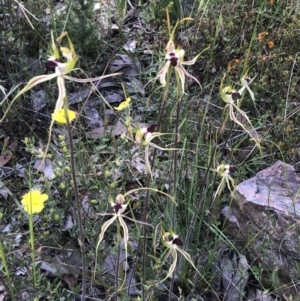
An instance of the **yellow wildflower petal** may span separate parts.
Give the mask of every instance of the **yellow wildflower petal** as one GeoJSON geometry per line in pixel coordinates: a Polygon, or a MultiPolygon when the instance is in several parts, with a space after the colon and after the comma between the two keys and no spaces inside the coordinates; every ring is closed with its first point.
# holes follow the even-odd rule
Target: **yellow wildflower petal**
{"type": "MultiPolygon", "coordinates": [[[[62,124],[66,124],[67,122],[64,110],[64,108],[62,108],[52,114],[52,119],[57,122],[62,124]]],[[[69,121],[72,122],[76,117],[76,113],[73,111],[68,109],[67,111],[68,113],[69,121]]]]}
{"type": "Polygon", "coordinates": [[[34,190],[30,191],[26,194],[23,197],[21,201],[22,205],[24,206],[24,210],[28,213],[30,214],[39,213],[43,210],[45,201],[48,200],[48,196],[47,194],[43,194],[38,190],[34,190]]]}
{"type": "Polygon", "coordinates": [[[126,97],[126,100],[120,103],[119,106],[113,108],[116,110],[119,111],[125,110],[124,109],[129,107],[131,100],[129,96],[127,99],[126,97]]]}

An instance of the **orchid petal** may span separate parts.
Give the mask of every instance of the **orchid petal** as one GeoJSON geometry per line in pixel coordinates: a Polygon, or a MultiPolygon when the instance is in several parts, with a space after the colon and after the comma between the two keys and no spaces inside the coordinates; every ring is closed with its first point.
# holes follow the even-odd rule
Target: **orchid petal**
{"type": "MultiPolygon", "coordinates": [[[[96,249],[95,262],[95,266],[97,266],[97,255],[100,244],[103,239],[104,235],[104,234],[110,225],[114,222],[117,217],[117,215],[114,215],[111,219],[104,223],[102,227],[101,228],[101,232],[99,236],[98,241],[96,245],[96,249]]],[[[94,270],[94,279],[96,275],[96,267],[94,270]]]]}
{"type": "Polygon", "coordinates": [[[199,273],[198,269],[197,269],[192,260],[191,256],[185,251],[179,247],[177,246],[178,253],[179,251],[185,258],[193,267],[198,273],[199,273]]]}
{"type": "Polygon", "coordinates": [[[171,62],[169,61],[167,61],[155,79],[158,78],[160,79],[160,84],[161,82],[162,86],[165,86],[166,84],[166,76],[170,66],[171,62]]]}
{"type": "Polygon", "coordinates": [[[248,85],[247,87],[246,87],[249,93],[252,100],[253,102],[255,99],[255,97],[253,92],[249,87],[248,85]]]}
{"type": "Polygon", "coordinates": [[[166,276],[161,282],[163,282],[172,275],[176,267],[177,261],[177,254],[176,250],[172,249],[170,249],[167,254],[166,253],[165,259],[169,257],[169,256],[171,253],[173,257],[173,261],[170,267],[166,276]]]}
{"type": "Polygon", "coordinates": [[[51,31],[51,43],[52,53],[50,58],[48,59],[54,60],[52,59],[57,60],[60,58],[59,51],[55,43],[53,35],[53,31],[51,31]]]}
{"type": "Polygon", "coordinates": [[[58,77],[57,78],[57,84],[59,93],[58,94],[58,99],[57,99],[54,111],[54,114],[58,112],[63,106],[63,101],[66,96],[66,91],[64,78],[60,76],[58,77]]]}
{"type": "Polygon", "coordinates": [[[202,87],[200,83],[195,77],[190,74],[182,67],[181,69],[185,75],[189,77],[195,81],[197,82],[201,89],[202,89],[202,87]]]}
{"type": "Polygon", "coordinates": [[[120,72],[116,73],[100,76],[95,78],[93,78],[81,79],[72,77],[67,75],[64,75],[64,78],[69,80],[72,81],[80,83],[87,83],[95,81],[99,81],[105,78],[107,78],[113,76],[123,74],[120,72]]]}
{"type": "Polygon", "coordinates": [[[27,91],[31,89],[35,86],[39,84],[50,80],[58,76],[58,74],[56,73],[55,73],[47,75],[47,74],[37,76],[29,80],[29,81],[25,87],[16,95],[14,99],[18,98],[21,95],[27,91]]]}
{"type": "Polygon", "coordinates": [[[199,54],[191,60],[189,61],[183,61],[183,60],[179,62],[183,65],[191,65],[195,64],[196,61],[201,54],[202,53],[199,54]]]}
{"type": "Polygon", "coordinates": [[[127,245],[129,241],[129,233],[128,228],[125,222],[121,216],[119,216],[118,219],[120,223],[122,228],[123,228],[124,236],[125,247],[126,259],[127,257],[127,245]]]}
{"type": "Polygon", "coordinates": [[[43,82],[49,81],[50,80],[58,76],[55,72],[54,74],[47,75],[43,75],[37,76],[31,79],[23,89],[16,95],[8,106],[8,107],[0,121],[1,122],[2,122],[13,104],[14,104],[15,100],[27,91],[31,89],[35,86],[43,82]]]}
{"type": "Polygon", "coordinates": [[[171,40],[169,40],[168,45],[167,43],[166,50],[167,54],[171,53],[175,53],[175,51],[176,51],[174,42],[171,40]]]}
{"type": "Polygon", "coordinates": [[[182,92],[184,91],[185,81],[185,76],[184,71],[183,73],[184,68],[180,68],[178,65],[174,67],[180,79],[181,84],[182,92]]]}
{"type": "Polygon", "coordinates": [[[116,220],[118,216],[117,215],[113,215],[113,217],[107,221],[102,225],[100,235],[99,233],[98,241],[96,245],[96,249],[97,251],[99,247],[101,242],[102,242],[104,235],[109,226],[116,220]]]}

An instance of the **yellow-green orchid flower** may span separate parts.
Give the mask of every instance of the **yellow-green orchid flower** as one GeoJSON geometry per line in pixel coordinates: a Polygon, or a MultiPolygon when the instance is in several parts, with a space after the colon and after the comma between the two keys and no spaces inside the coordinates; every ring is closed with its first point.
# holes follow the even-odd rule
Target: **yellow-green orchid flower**
{"type": "MultiPolygon", "coordinates": [[[[114,213],[102,214],[100,215],[112,215],[112,218],[107,221],[102,225],[101,230],[96,247],[96,265],[97,263],[97,254],[99,246],[103,239],[105,233],[109,226],[116,220],[118,220],[118,221],[121,226],[123,230],[124,239],[125,253],[125,257],[127,261],[127,245],[129,241],[129,233],[128,228],[123,218],[127,218],[132,221],[140,223],[142,223],[136,220],[135,220],[124,215],[123,214],[127,208],[128,204],[125,204],[125,199],[124,195],[119,194],[116,198],[115,202],[111,202],[110,204],[114,211],[114,213]]],[[[94,278],[95,278],[96,269],[95,267],[94,278]]]]}
{"type": "Polygon", "coordinates": [[[54,114],[63,107],[63,101],[66,96],[65,79],[76,82],[84,83],[102,80],[104,78],[120,74],[121,73],[116,73],[98,77],[94,78],[80,79],[72,77],[68,75],[71,71],[75,70],[75,66],[78,59],[74,49],[73,43],[69,37],[67,32],[63,32],[57,40],[61,41],[63,37],[67,37],[69,45],[69,48],[65,47],[60,48],[62,55],[67,61],[65,63],[61,60],[59,51],[54,40],[53,34],[51,31],[51,48],[52,50],[47,62],[45,64],[47,71],[51,71],[55,73],[49,74],[45,74],[37,76],[31,79],[27,84],[14,98],[8,107],[5,113],[0,122],[2,122],[10,108],[13,104],[15,100],[23,94],[37,85],[55,78],[57,79],[58,93],[58,98],[55,105],[54,114]]]}
{"type": "MultiPolygon", "coordinates": [[[[128,206],[128,202],[125,204],[125,197],[130,194],[137,191],[144,190],[148,190],[160,193],[168,197],[177,205],[173,197],[166,193],[154,188],[139,188],[128,191],[124,195],[120,194],[116,197],[115,202],[109,202],[115,213],[110,213],[98,214],[103,216],[112,215],[112,218],[107,221],[102,225],[97,244],[96,245],[96,254],[95,265],[97,265],[97,253],[101,242],[102,242],[105,233],[110,225],[116,220],[118,221],[121,226],[123,230],[124,241],[125,251],[125,257],[127,261],[128,248],[129,238],[129,233],[128,228],[124,219],[125,218],[135,223],[151,226],[151,225],[135,219],[131,218],[124,214],[128,206]]],[[[95,277],[96,269],[95,267],[94,277],[95,277]]]]}
{"type": "Polygon", "coordinates": [[[233,167],[228,164],[219,164],[217,167],[216,171],[221,178],[221,181],[219,185],[215,194],[214,200],[218,197],[223,190],[226,183],[227,187],[231,193],[231,196],[234,197],[235,186],[235,182],[233,178],[230,175],[230,173],[234,170],[233,167]]]}
{"type": "Polygon", "coordinates": [[[170,267],[166,277],[161,281],[161,282],[165,281],[168,277],[172,276],[173,273],[176,268],[176,267],[178,256],[177,252],[181,253],[185,258],[193,267],[198,273],[199,273],[198,269],[197,269],[192,260],[190,255],[179,246],[182,246],[182,242],[179,237],[180,236],[176,235],[173,231],[168,232],[164,232],[164,230],[161,230],[161,234],[163,245],[166,246],[169,250],[165,256],[164,259],[165,260],[171,255],[173,258],[173,260],[170,267]]]}
{"type": "Polygon", "coordinates": [[[238,91],[239,94],[242,94],[243,93],[245,89],[247,89],[249,93],[252,100],[253,102],[255,99],[254,92],[250,89],[249,85],[252,83],[256,76],[253,78],[252,79],[250,78],[246,75],[244,75],[243,77],[242,75],[241,82],[242,86],[238,91]]]}
{"type": "Polygon", "coordinates": [[[224,108],[224,110],[228,108],[229,112],[229,116],[231,120],[237,124],[245,130],[255,142],[259,149],[261,150],[260,142],[256,136],[256,132],[250,120],[245,112],[238,107],[235,103],[236,102],[241,98],[241,94],[230,86],[223,87],[223,81],[226,75],[224,75],[221,81],[220,88],[220,93],[222,100],[227,104],[224,108]],[[240,122],[236,116],[237,113],[244,117],[248,124],[248,125],[247,129],[244,124],[240,122]]]}
{"type": "Polygon", "coordinates": [[[184,65],[193,65],[202,53],[210,47],[208,47],[201,52],[190,61],[184,61],[184,57],[185,51],[179,48],[176,49],[174,41],[175,32],[179,24],[185,21],[190,21],[194,19],[188,17],[176,22],[176,23],[171,33],[171,28],[170,22],[168,8],[167,11],[167,23],[169,31],[170,37],[166,47],[165,64],[154,79],[150,80],[150,82],[154,80],[159,79],[162,86],[166,86],[166,77],[168,72],[172,70],[169,69],[172,68],[175,70],[176,79],[182,94],[184,93],[185,82],[186,80],[186,76],[194,80],[202,89],[200,82],[193,76],[185,70],[184,65]]]}
{"type": "Polygon", "coordinates": [[[182,94],[184,91],[186,76],[194,80],[202,89],[202,87],[199,81],[193,76],[185,70],[184,65],[193,65],[201,54],[202,52],[192,59],[193,60],[188,61],[184,61],[184,57],[185,51],[182,49],[176,49],[173,40],[170,40],[167,45],[166,48],[166,53],[165,60],[166,62],[162,69],[160,70],[155,79],[158,78],[160,79],[160,83],[164,86],[166,85],[166,77],[169,70],[169,68],[174,68],[176,74],[176,78],[178,76],[181,84],[181,88],[182,94]]]}
{"type": "MultiPolygon", "coordinates": [[[[152,176],[151,167],[149,157],[149,147],[151,146],[158,149],[165,151],[175,150],[179,150],[181,149],[169,148],[163,148],[151,142],[154,138],[166,135],[173,135],[173,133],[166,133],[154,132],[155,125],[151,125],[150,127],[144,127],[137,130],[135,134],[135,143],[140,146],[144,146],[145,147],[144,152],[145,150],[145,160],[146,172],[151,174],[150,175],[152,176]]],[[[178,133],[178,141],[180,137],[178,133]]]]}
{"type": "Polygon", "coordinates": [[[49,130],[49,137],[48,142],[45,153],[47,153],[50,141],[52,129],[53,124],[58,113],[60,109],[62,109],[65,104],[66,109],[68,105],[67,100],[67,94],[65,84],[65,80],[68,80],[80,83],[86,83],[95,81],[99,81],[110,76],[118,75],[121,73],[117,73],[101,76],[94,78],[80,79],[69,76],[68,74],[74,70],[76,70],[75,67],[78,57],[75,52],[74,46],[67,32],[63,32],[58,38],[57,41],[59,42],[65,37],[67,37],[69,47],[61,47],[60,52],[56,45],[53,35],[53,33],[51,30],[51,54],[48,59],[45,65],[47,70],[53,72],[52,74],[45,74],[37,76],[31,79],[27,84],[13,99],[9,105],[0,122],[2,122],[6,116],[11,107],[14,103],[16,99],[26,92],[34,87],[39,84],[56,78],[57,82],[58,90],[58,97],[56,103],[49,130]],[[63,57],[66,59],[66,62],[61,61],[60,53],[61,51],[63,57]]]}

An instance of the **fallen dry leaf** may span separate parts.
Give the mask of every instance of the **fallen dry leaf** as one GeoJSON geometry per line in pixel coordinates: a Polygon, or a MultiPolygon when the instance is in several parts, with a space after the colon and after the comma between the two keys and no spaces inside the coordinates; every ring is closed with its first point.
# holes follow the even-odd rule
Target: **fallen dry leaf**
{"type": "Polygon", "coordinates": [[[11,154],[7,154],[5,155],[1,155],[0,158],[0,166],[3,166],[7,164],[11,159],[13,155],[11,154]]]}

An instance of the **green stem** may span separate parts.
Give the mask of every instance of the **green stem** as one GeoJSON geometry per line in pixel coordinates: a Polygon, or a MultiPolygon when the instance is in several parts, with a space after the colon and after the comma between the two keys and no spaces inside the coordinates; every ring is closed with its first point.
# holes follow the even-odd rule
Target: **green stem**
{"type": "MultiPolygon", "coordinates": [[[[143,241],[142,261],[142,278],[143,284],[146,282],[145,281],[145,260],[147,252],[147,229],[146,225],[147,221],[148,203],[150,192],[150,190],[147,190],[144,204],[143,209],[143,213],[142,220],[144,224],[142,225],[143,241]]],[[[149,173],[147,173],[147,179],[146,184],[147,182],[147,187],[149,187],[151,179],[151,174],[149,173]]],[[[146,300],[145,290],[144,285],[143,286],[142,284],[142,300],[146,300]]],[[[153,166],[153,162],[152,160],[152,164],[153,166]]]]}
{"type": "Polygon", "coordinates": [[[2,263],[4,267],[4,273],[7,281],[7,285],[9,289],[11,296],[12,301],[16,301],[16,299],[12,285],[12,284],[9,271],[7,264],[6,259],[3,248],[2,242],[0,239],[0,256],[2,263]]]}
{"type": "Polygon", "coordinates": [[[83,301],[85,300],[86,282],[86,265],[85,250],[84,239],[85,241],[84,232],[84,221],[82,217],[81,210],[81,205],[78,190],[76,175],[75,163],[74,152],[73,142],[71,129],[70,122],[68,114],[68,103],[67,98],[64,98],[64,112],[67,123],[67,129],[69,138],[70,156],[71,172],[74,188],[75,198],[77,217],[77,222],[79,230],[79,236],[78,240],[81,250],[82,273],[82,291],[81,300],[83,301]]]}
{"type": "MultiPolygon", "coordinates": [[[[35,260],[35,256],[34,239],[33,221],[33,215],[31,214],[29,214],[29,222],[30,238],[31,252],[32,262],[32,266],[33,280],[35,288],[37,284],[36,277],[36,273],[35,260]]],[[[32,202],[30,202],[30,204],[32,207],[32,202]]],[[[32,212],[32,208],[31,208],[31,212],[32,212]]]]}
{"type": "MultiPolygon", "coordinates": [[[[115,280],[115,300],[118,301],[118,297],[119,283],[119,273],[120,255],[121,250],[120,246],[121,244],[121,240],[120,225],[118,219],[117,221],[117,240],[118,244],[117,255],[116,265],[115,280]]],[[[127,258],[124,259],[127,261],[127,258]]]]}
{"type": "MultiPolygon", "coordinates": [[[[178,98],[177,105],[176,119],[175,128],[175,134],[174,147],[175,149],[173,155],[174,161],[173,159],[174,164],[173,167],[174,171],[173,188],[173,195],[176,201],[176,188],[177,178],[176,180],[177,174],[177,154],[178,142],[179,122],[179,118],[181,106],[181,102],[182,94],[180,97],[180,90],[181,92],[180,85],[180,81],[176,73],[177,87],[177,93],[179,100],[178,98]]],[[[172,208],[171,213],[172,214],[171,227],[175,232],[176,230],[176,206],[173,205],[175,204],[171,204],[172,208]]],[[[173,273],[172,276],[170,285],[169,296],[169,300],[172,300],[172,296],[175,279],[175,273],[173,273]]]]}

